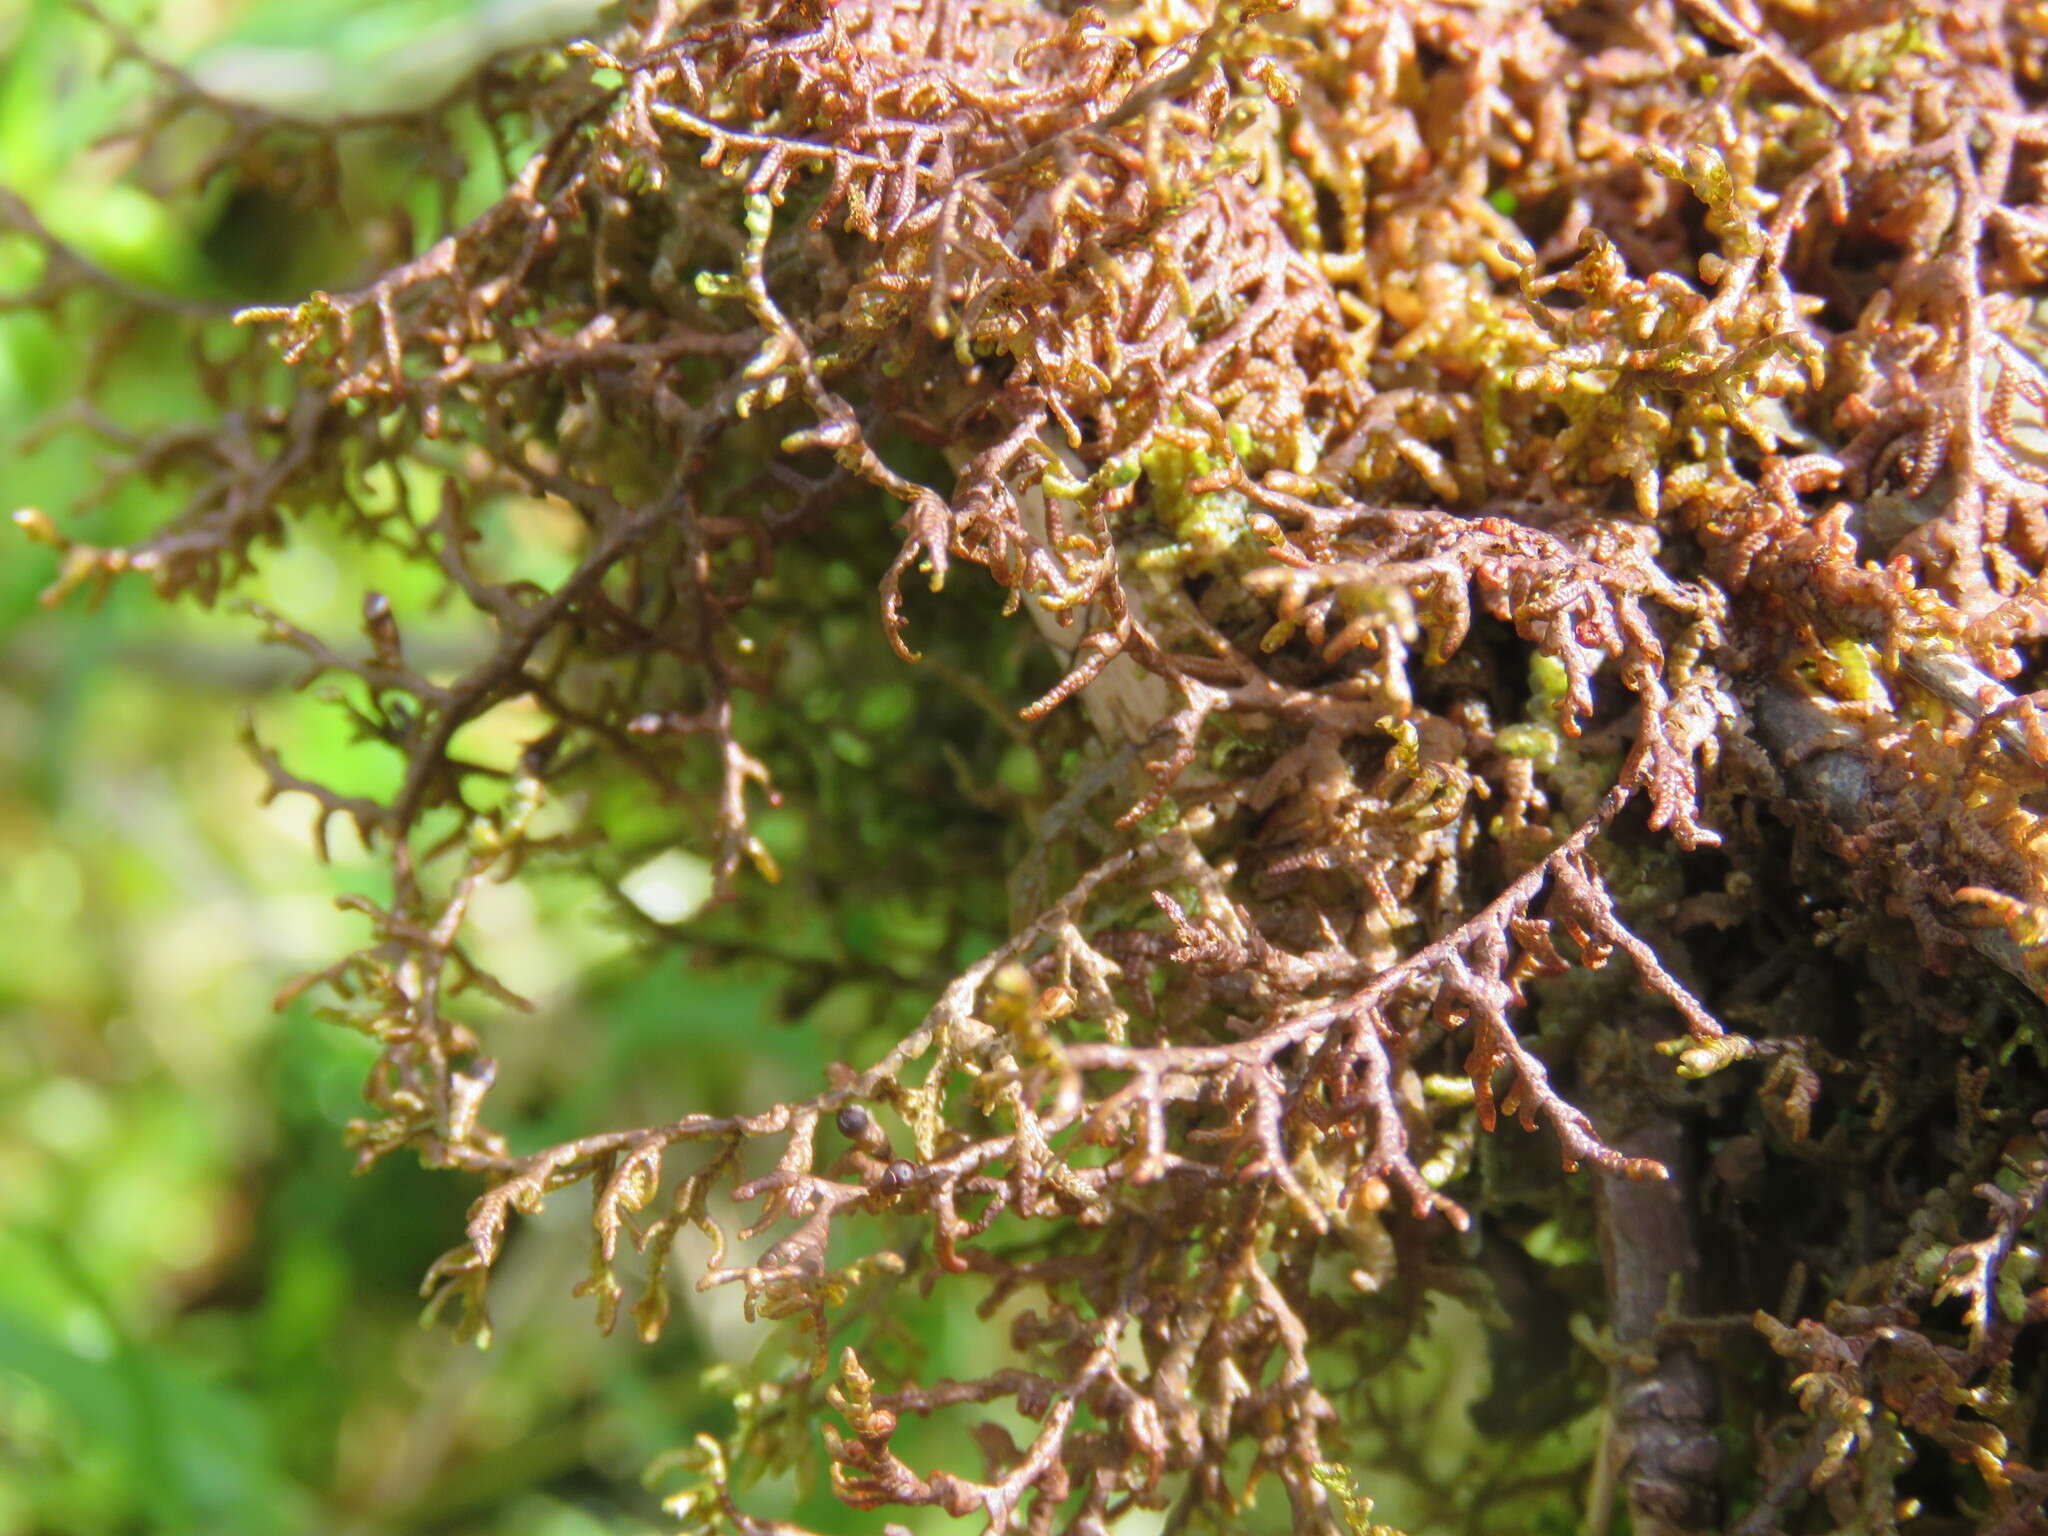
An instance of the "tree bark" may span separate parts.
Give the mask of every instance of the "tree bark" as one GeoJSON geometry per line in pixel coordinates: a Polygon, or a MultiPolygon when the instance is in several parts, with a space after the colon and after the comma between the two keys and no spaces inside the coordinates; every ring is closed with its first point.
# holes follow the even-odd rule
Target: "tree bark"
{"type": "MultiPolygon", "coordinates": [[[[1672,1172],[1668,1181],[1638,1182],[1605,1173],[1598,1175],[1599,1218],[1614,1355],[1610,1368],[1609,1429],[1614,1479],[1630,1513],[1632,1536],[1689,1536],[1718,1529],[1718,1472],[1722,1452],[1713,1432],[1718,1415],[1718,1389],[1708,1364],[1690,1343],[1660,1340],[1660,1314],[1690,1314],[1698,1304],[1701,1264],[1694,1206],[1695,1178],[1689,1138],[1677,1112],[1645,1096],[1633,1108],[1632,1123],[1601,1124],[1602,1134],[1626,1156],[1655,1158],[1672,1172]]],[[[1604,1511],[1595,1510],[1591,1524],[1597,1530],[1604,1522],[1604,1511]]],[[[1625,1111],[1607,1117],[1622,1122],[1625,1111]]]]}

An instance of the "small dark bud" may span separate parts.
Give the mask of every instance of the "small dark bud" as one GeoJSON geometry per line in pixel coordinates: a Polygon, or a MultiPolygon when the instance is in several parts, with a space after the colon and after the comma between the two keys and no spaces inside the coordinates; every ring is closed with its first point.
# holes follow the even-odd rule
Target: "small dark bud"
{"type": "Polygon", "coordinates": [[[552,764],[564,738],[564,733],[559,729],[550,732],[529,744],[523,752],[520,761],[521,771],[531,777],[537,778],[543,775],[552,764]]]}
{"type": "Polygon", "coordinates": [[[388,599],[385,594],[372,590],[365,595],[362,606],[364,628],[379,662],[387,666],[401,665],[402,651],[398,628],[388,599]]]}
{"type": "Polygon", "coordinates": [[[842,1134],[873,1157],[886,1160],[893,1154],[887,1133],[866,1108],[857,1104],[848,1104],[839,1110],[835,1123],[842,1134]]]}
{"type": "Polygon", "coordinates": [[[899,1192],[918,1177],[918,1166],[906,1159],[897,1159],[888,1166],[881,1178],[881,1186],[885,1192],[894,1193],[899,1192]]]}

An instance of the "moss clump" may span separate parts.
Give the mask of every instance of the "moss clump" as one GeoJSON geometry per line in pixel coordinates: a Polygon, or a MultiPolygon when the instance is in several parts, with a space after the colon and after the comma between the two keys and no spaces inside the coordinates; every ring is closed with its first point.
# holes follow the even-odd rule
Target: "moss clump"
{"type": "MultiPolygon", "coordinates": [[[[129,548],[85,545],[31,514],[72,587],[135,572],[210,601],[312,518],[330,518],[428,568],[489,639],[472,664],[430,666],[381,597],[347,637],[266,621],[403,765],[393,796],[347,796],[262,753],[274,792],[303,795],[391,857],[365,946],[316,977],[382,1049],[356,1139],[366,1160],[404,1149],[481,1181],[466,1240],[429,1277],[435,1300],[482,1332],[490,1274],[516,1218],[585,1185],[601,1323],[623,1303],[627,1249],[649,1256],[637,1316],[658,1331],[672,1246],[691,1229],[713,1244],[701,1278],[799,1333],[782,1375],[741,1386],[732,1448],[700,1447],[687,1519],[758,1534],[742,1485],[819,1453],[800,1426],[824,1411],[834,1491],[856,1509],[933,1507],[992,1529],[1099,1531],[1141,1508],[1187,1524],[1342,1532],[1370,1519],[1347,1447],[1411,1445],[1381,1389],[1441,1292],[1548,1325],[1570,1394],[1489,1400],[1490,1439],[1403,1512],[1428,1529],[1525,1530],[1628,1515],[1648,1530],[2037,1529],[2044,1495],[2032,1266],[2048,1191],[2035,1140],[2048,1082],[2004,1045],[2036,1027],[2048,873],[2037,851],[2047,747],[2025,687],[2048,629],[2048,479],[2039,452],[2043,48],[2025,7],[1438,6],[1424,0],[1065,8],[1013,1],[721,0],[688,11],[636,6],[614,34],[497,66],[477,99],[503,153],[504,195],[360,287],[242,316],[271,343],[214,370],[219,419],[139,446],[120,473],[177,478],[184,513],[129,548]],[[478,889],[555,857],[610,875],[602,845],[649,805],[639,851],[672,842],[710,865],[715,897],[682,937],[718,946],[828,926],[819,978],[882,1000],[820,1016],[815,1093],[514,1152],[491,1125],[490,978],[462,941],[478,889]],[[925,1379],[893,1339],[885,1299],[914,1277],[1011,1319],[1005,1362],[966,1381],[925,1379]],[[512,498],[555,507],[577,527],[574,565],[546,584],[495,571],[489,532],[512,498]],[[1514,1482],[1560,1401],[1606,1406],[1594,1462],[1514,1482]],[[973,1467],[907,1454],[917,1420],[996,1412],[973,1467]],[[465,759],[459,733],[503,707],[531,723],[511,769],[465,759]],[[1540,1256],[1542,1223],[1603,1235],[1603,1273],[1540,1256]],[[914,704],[867,715],[881,671],[916,664],[914,704]],[[870,582],[895,661],[852,637],[870,582]],[[1505,1164],[1485,1137],[1506,1117],[1540,1134],[1505,1164]],[[1858,519],[1886,494],[1914,515],[1858,519]]],[[[141,297],[50,248],[38,304],[87,306],[110,337],[141,297]]],[[[351,133],[239,115],[221,174],[275,175],[278,143],[351,133]]]]}

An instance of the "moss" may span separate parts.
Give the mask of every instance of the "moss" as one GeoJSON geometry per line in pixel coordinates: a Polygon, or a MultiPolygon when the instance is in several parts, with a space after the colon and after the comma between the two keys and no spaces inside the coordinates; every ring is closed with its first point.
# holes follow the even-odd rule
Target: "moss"
{"type": "MultiPolygon", "coordinates": [[[[314,516],[397,551],[474,620],[487,654],[443,667],[420,644],[421,603],[380,595],[340,634],[264,620],[394,764],[395,793],[348,795],[258,748],[268,782],[389,855],[389,897],[356,902],[366,941],[312,981],[383,1048],[354,1138],[366,1162],[403,1149],[480,1181],[471,1221],[429,1288],[481,1335],[492,1269],[517,1222],[583,1184],[601,1323],[624,1299],[621,1238],[653,1256],[638,1316],[659,1329],[661,1267],[686,1230],[710,1242],[700,1281],[793,1328],[793,1350],[735,1379],[735,1454],[701,1448],[687,1517],[749,1531],[739,1486],[808,1465],[814,1415],[842,1503],[1092,1531],[1141,1508],[1234,1520],[1271,1477],[1304,1532],[1368,1518],[1332,1454],[1369,1416],[1331,1382],[1391,1348],[1423,1349],[1427,1294],[1507,1289],[1532,1252],[1484,1245],[1529,1203],[1641,1260],[1534,1289],[1622,1319],[1692,1302],[1644,1291],[1730,1247],[1728,1315],[1760,1315],[1722,1411],[1647,1333],[1605,1347],[1613,1375],[1616,1434],[1637,1433],[1645,1400],[1686,1405],[1658,1446],[1747,1445],[1743,1474],[1606,1459],[1638,1529],[1671,1497],[1709,1526],[1729,1487],[1768,1489],[1788,1530],[1893,1508],[1906,1461],[1936,1448],[1985,1472],[1939,1514],[2010,1526],[2038,1486],[2004,1382],[2041,1219],[2044,1175],[2017,1153],[1984,1209],[1958,1204],[2048,1098],[2005,1010],[1959,1034],[1942,975],[2041,946],[2038,750],[2015,679],[2048,629],[2027,327],[2043,272],[1983,167],[2026,165],[2042,129],[2010,102],[2036,65],[2022,24],[1962,5],[1894,29],[1782,6],[1738,49],[1711,8],[1593,12],[1130,7],[725,0],[514,66],[475,98],[498,126],[545,129],[497,202],[363,288],[247,315],[273,343],[207,372],[217,412],[198,432],[135,440],[126,474],[178,481],[188,510],[132,547],[90,545],[29,514],[67,589],[146,570],[164,591],[212,601],[314,516]],[[449,998],[517,1003],[466,947],[476,894],[537,864],[568,863],[607,888],[664,846],[711,870],[714,897],[677,926],[683,943],[806,969],[814,1080],[746,1115],[666,1105],[655,1124],[519,1151],[493,1126],[488,1015],[449,998]],[[897,1279],[958,1295],[968,1275],[1008,1340],[953,1380],[890,1353],[897,1279]],[[1832,1172],[1752,1211],[1634,1133],[1671,1120],[1832,1172]],[[483,557],[505,495],[541,500],[575,527],[573,562],[513,581],[483,557]],[[1013,1409],[1044,1438],[1029,1452],[986,1425],[979,1470],[929,1470],[920,1421],[1013,1409]],[[1612,1191],[1674,1173],[1671,1254],[1594,1213],[1588,1174],[1612,1191]],[[1836,502],[1948,477],[1951,499],[1893,528],[1836,502]],[[483,717],[531,724],[491,762],[465,755],[483,717]],[[1816,1261],[1792,1321],[1767,1312],[1793,1259],[1816,1261]],[[1814,792],[1811,762],[1867,795],[1814,792]],[[1674,1019],[1667,1060],[1635,1024],[1674,1019]]],[[[1418,1501],[1443,1529],[1508,1530],[1558,1506],[1486,1493],[1537,1434],[1525,1424],[1418,1501]]],[[[222,169],[250,175],[289,145],[390,129],[452,144],[439,105],[395,125],[249,120],[222,169]]],[[[90,303],[112,345],[142,296],[52,249],[50,304],[90,303]]]]}

